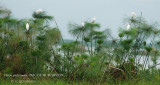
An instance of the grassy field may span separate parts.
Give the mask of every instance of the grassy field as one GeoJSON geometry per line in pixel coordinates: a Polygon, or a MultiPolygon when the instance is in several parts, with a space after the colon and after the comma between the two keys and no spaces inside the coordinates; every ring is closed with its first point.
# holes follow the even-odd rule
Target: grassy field
{"type": "Polygon", "coordinates": [[[101,83],[96,83],[82,82],[72,82],[61,80],[54,80],[46,79],[48,80],[44,79],[39,79],[41,80],[19,80],[15,81],[11,80],[1,80],[0,85],[160,85],[160,81],[152,81],[154,80],[150,81],[143,81],[145,80],[137,81],[131,81],[133,80],[127,81],[120,81],[118,82],[117,80],[118,83],[115,82],[117,81],[108,83],[107,82],[101,83]]]}

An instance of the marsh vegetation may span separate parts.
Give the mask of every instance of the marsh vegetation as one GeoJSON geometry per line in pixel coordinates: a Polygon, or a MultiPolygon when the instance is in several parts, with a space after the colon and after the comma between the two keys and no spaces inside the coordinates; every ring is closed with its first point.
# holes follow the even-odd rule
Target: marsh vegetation
{"type": "MultiPolygon", "coordinates": [[[[158,64],[158,59],[160,55],[160,43],[159,36],[160,32],[159,25],[156,23],[149,24],[143,17],[141,13],[140,16],[136,16],[134,12],[130,16],[125,18],[124,21],[126,26],[119,29],[118,37],[116,38],[112,36],[110,29],[101,30],[100,24],[96,22],[96,18],[94,18],[90,21],[86,21],[81,24],[70,23],[68,27],[68,32],[75,37],[75,40],[68,42],[64,39],[58,27],[58,25],[54,17],[50,16],[44,11],[40,9],[32,13],[33,18],[27,19],[15,19],[11,17],[11,11],[2,7],[0,9],[0,77],[3,81],[7,79],[3,74],[41,74],[46,73],[59,74],[63,74],[63,77],[57,77],[53,79],[53,81],[58,79],[66,82],[71,85],[74,82],[80,82],[86,84],[99,84],[99,85],[107,83],[108,84],[121,84],[121,82],[135,82],[134,85],[137,82],[154,82],[159,85],[160,81],[160,69],[158,68],[159,62],[158,64]],[[54,21],[57,27],[51,27],[49,23],[49,22],[54,21]],[[152,66],[149,62],[153,62],[152,66]]],[[[52,78],[48,78],[49,82],[48,85],[52,80],[52,78]]],[[[27,77],[30,81],[33,78],[27,77]]],[[[15,79],[14,77],[10,79],[15,79]]]]}

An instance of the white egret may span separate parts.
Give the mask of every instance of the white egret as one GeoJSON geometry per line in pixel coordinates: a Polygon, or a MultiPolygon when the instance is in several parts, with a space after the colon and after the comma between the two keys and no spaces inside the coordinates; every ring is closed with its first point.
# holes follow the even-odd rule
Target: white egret
{"type": "Polygon", "coordinates": [[[84,27],[85,25],[85,23],[83,21],[81,25],[84,27]]]}
{"type": "Polygon", "coordinates": [[[36,9],[36,14],[38,14],[45,11],[41,10],[43,9],[38,9],[37,11],[36,9]]]}
{"type": "Polygon", "coordinates": [[[93,24],[96,20],[96,17],[92,18],[92,22],[93,24]]]}
{"type": "Polygon", "coordinates": [[[27,22],[26,26],[27,32],[29,29],[29,24],[27,22]]]}
{"type": "Polygon", "coordinates": [[[127,27],[126,27],[128,31],[130,28],[130,26],[127,22],[127,27]]]}
{"type": "Polygon", "coordinates": [[[133,17],[137,16],[136,15],[135,12],[132,12],[131,15],[133,17]]]}

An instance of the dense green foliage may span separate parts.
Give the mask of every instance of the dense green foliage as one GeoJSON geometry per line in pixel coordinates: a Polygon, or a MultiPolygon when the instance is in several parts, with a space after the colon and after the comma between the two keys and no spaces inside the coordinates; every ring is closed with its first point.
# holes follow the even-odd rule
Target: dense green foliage
{"type": "Polygon", "coordinates": [[[47,62],[50,62],[50,58],[53,54],[52,49],[52,45],[54,45],[59,39],[60,41],[60,33],[58,29],[49,27],[49,24],[47,20],[49,20],[53,17],[45,15],[45,12],[38,14],[31,19],[25,19],[19,20],[11,18],[11,15],[7,13],[5,13],[5,9],[1,9],[3,15],[5,14],[6,16],[2,16],[0,19],[1,28],[0,31],[0,56],[0,69],[1,73],[23,74],[34,73],[40,73],[45,72],[44,65],[46,65],[47,62]],[[28,31],[27,29],[26,31],[25,27],[26,23],[29,23],[30,26],[28,31]],[[33,66],[32,67],[32,68],[29,67],[33,66]]]}

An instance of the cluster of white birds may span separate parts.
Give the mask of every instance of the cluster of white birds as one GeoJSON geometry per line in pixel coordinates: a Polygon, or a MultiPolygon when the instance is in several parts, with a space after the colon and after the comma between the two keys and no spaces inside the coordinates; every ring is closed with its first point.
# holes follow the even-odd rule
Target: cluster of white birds
{"type": "MultiPolygon", "coordinates": [[[[135,12],[132,12],[131,15],[132,19],[133,18],[136,16],[135,12]]],[[[127,25],[126,29],[129,30],[131,26],[129,26],[131,25],[127,23],[127,25]]]]}
{"type": "MultiPolygon", "coordinates": [[[[41,9],[38,9],[36,12],[37,14],[43,12],[45,12],[41,9]]],[[[137,15],[133,12],[131,14],[132,19],[133,18],[137,15]]],[[[126,29],[129,30],[131,26],[129,26],[131,25],[127,23],[127,25],[126,29]]],[[[92,18],[92,23],[94,23],[96,21],[96,17],[92,18]]],[[[27,32],[29,29],[29,24],[27,22],[26,27],[27,32]]],[[[85,23],[83,21],[81,25],[84,27],[85,25],[85,23]]]]}
{"type": "MultiPolygon", "coordinates": [[[[136,16],[135,12],[132,12],[131,15],[132,19],[133,18],[136,16]]],[[[128,22],[127,25],[126,29],[129,30],[131,26],[128,22]]],[[[96,20],[96,17],[92,18],[92,22],[93,24],[96,20]]],[[[84,27],[85,25],[85,23],[83,21],[81,25],[84,27]]]]}
{"type": "MultiPolygon", "coordinates": [[[[92,19],[92,23],[95,23],[96,19],[96,17],[93,17],[92,19]]],[[[84,28],[85,24],[83,21],[81,24],[84,28]]]]}

